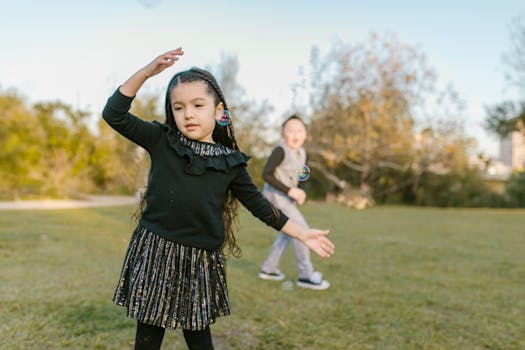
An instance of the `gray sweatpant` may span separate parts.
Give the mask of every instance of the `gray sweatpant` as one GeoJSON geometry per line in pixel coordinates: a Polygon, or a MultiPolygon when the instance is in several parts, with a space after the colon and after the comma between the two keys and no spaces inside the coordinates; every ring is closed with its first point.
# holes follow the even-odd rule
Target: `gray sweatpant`
{"type": "MultiPolygon", "coordinates": [[[[262,271],[269,273],[276,272],[278,269],[279,262],[289,243],[293,241],[295,251],[298,274],[298,277],[307,279],[310,278],[313,272],[313,267],[310,258],[310,251],[308,247],[298,240],[280,232],[279,233],[272,246],[267,258],[262,266],[262,271]]],[[[285,194],[266,183],[262,193],[267,199],[287,216],[296,223],[306,228],[309,227],[296,205],[294,200],[285,194]]]]}

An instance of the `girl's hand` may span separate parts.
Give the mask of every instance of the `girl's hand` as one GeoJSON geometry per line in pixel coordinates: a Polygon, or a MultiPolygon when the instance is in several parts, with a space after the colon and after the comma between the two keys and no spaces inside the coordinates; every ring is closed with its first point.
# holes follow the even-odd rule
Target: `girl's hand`
{"type": "Polygon", "coordinates": [[[320,256],[324,258],[330,257],[334,252],[335,247],[333,243],[325,237],[329,232],[329,230],[321,230],[315,229],[305,228],[299,225],[292,220],[287,220],[285,224],[280,231],[290,236],[298,239],[304,243],[308,248],[312,250],[320,256]]]}
{"type": "Polygon", "coordinates": [[[135,96],[141,87],[147,79],[161,72],[168,67],[172,66],[179,58],[184,53],[180,47],[176,49],[165,53],[157,57],[150,63],[135,73],[123,84],[119,88],[120,92],[126,96],[131,97],[135,96]]]}
{"type": "Polygon", "coordinates": [[[141,70],[145,75],[148,78],[158,74],[168,67],[172,66],[175,62],[179,60],[179,56],[182,56],[184,53],[181,47],[167,52],[155,58],[152,62],[147,65],[141,70]]]}
{"type": "Polygon", "coordinates": [[[335,246],[329,239],[325,237],[329,232],[328,230],[308,229],[303,240],[303,243],[320,256],[324,258],[330,257],[330,255],[334,253],[335,246]]]}

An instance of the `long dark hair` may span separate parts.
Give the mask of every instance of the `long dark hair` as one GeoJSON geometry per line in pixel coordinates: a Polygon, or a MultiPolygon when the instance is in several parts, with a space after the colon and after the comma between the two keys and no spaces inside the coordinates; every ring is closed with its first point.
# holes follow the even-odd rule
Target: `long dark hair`
{"type": "MultiPolygon", "coordinates": [[[[191,69],[175,74],[168,84],[165,101],[165,109],[166,117],[165,124],[169,125],[173,130],[178,130],[173,113],[171,103],[171,92],[178,84],[199,81],[204,81],[207,85],[207,90],[210,95],[214,97],[215,106],[222,102],[225,109],[229,110],[223,94],[217,81],[211,73],[203,69],[192,67],[191,69]]],[[[227,190],[222,213],[225,231],[225,240],[222,247],[225,253],[237,257],[241,257],[241,250],[236,241],[234,233],[234,227],[237,222],[238,208],[238,203],[231,190],[227,190]]],[[[235,137],[232,123],[226,126],[222,126],[216,123],[212,135],[213,141],[234,150],[239,150],[235,137]]],[[[140,216],[145,207],[145,196],[143,194],[136,217],[140,216]]]]}

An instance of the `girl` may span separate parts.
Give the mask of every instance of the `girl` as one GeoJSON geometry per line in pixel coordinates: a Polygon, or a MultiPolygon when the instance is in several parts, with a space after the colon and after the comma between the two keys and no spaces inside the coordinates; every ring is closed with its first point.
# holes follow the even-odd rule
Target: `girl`
{"type": "Polygon", "coordinates": [[[184,337],[189,349],[213,349],[209,326],[217,317],[229,315],[230,309],[225,273],[225,260],[222,248],[238,257],[240,251],[233,234],[232,225],[237,213],[236,198],[263,222],[299,240],[322,257],[330,257],[335,247],[325,236],[329,231],[303,228],[290,220],[272,205],[258,192],[246,169],[247,156],[238,150],[225,98],[214,77],[205,70],[194,68],[175,74],[168,85],[165,105],[166,117],[165,124],[144,121],[128,113],[133,98],[146,80],[174,64],[184,52],[179,48],[159,56],[128,79],[109,99],[103,111],[103,118],[120,134],[147,150],[152,161],[143,209],[137,226],[131,238],[114,298],[115,303],[126,307],[128,316],[137,319],[135,349],[160,349],[165,328],[182,328],[184,337]]]}

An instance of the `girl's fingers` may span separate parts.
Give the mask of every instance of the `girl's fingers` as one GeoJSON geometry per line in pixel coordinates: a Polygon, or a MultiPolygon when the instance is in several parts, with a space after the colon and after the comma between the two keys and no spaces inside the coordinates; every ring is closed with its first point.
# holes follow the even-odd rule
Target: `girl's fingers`
{"type": "Polygon", "coordinates": [[[174,50],[166,52],[164,55],[168,55],[173,57],[178,56],[180,56],[184,54],[184,53],[182,49],[183,48],[179,48],[174,50]]]}
{"type": "Polygon", "coordinates": [[[179,60],[179,58],[177,57],[165,57],[161,62],[162,65],[171,65],[175,62],[179,60]]]}
{"type": "Polygon", "coordinates": [[[173,62],[178,61],[180,56],[184,54],[181,47],[178,48],[167,52],[159,56],[157,59],[158,64],[164,65],[168,63],[173,64],[173,62]]]}
{"type": "Polygon", "coordinates": [[[322,248],[318,251],[317,250],[317,254],[324,258],[327,258],[331,256],[332,253],[333,255],[333,251],[327,251],[326,249],[322,248]]]}
{"type": "Polygon", "coordinates": [[[323,252],[325,251],[316,251],[316,252],[320,257],[325,258],[329,257],[329,255],[325,253],[323,252]]]}
{"type": "Polygon", "coordinates": [[[330,241],[324,237],[318,237],[318,238],[314,240],[316,241],[309,244],[310,248],[315,251],[318,255],[324,258],[328,258],[329,257],[334,253],[335,249],[335,245],[330,241]]]}
{"type": "Polygon", "coordinates": [[[330,248],[331,249],[335,248],[335,246],[330,240],[325,237],[320,237],[321,244],[323,244],[325,246],[330,248]]]}
{"type": "Polygon", "coordinates": [[[324,236],[326,236],[331,231],[327,230],[320,230],[314,229],[310,231],[310,234],[315,237],[324,236]]]}
{"type": "Polygon", "coordinates": [[[335,245],[329,240],[324,237],[320,237],[319,239],[320,245],[324,253],[328,256],[334,253],[335,247],[335,245]]]}
{"type": "Polygon", "coordinates": [[[170,65],[179,60],[180,59],[180,55],[170,54],[165,54],[161,59],[161,64],[169,63],[170,65]]]}
{"type": "Polygon", "coordinates": [[[182,54],[183,52],[182,48],[180,47],[177,48],[173,50],[168,51],[167,53],[182,54]]]}
{"type": "Polygon", "coordinates": [[[172,50],[166,52],[160,55],[160,56],[169,55],[182,55],[183,53],[182,47],[181,49],[179,46],[179,48],[172,50]]]}
{"type": "Polygon", "coordinates": [[[180,47],[178,49],[172,50],[160,55],[143,68],[144,73],[148,79],[149,78],[161,72],[165,69],[171,66],[180,59],[180,56],[184,54],[184,53],[180,47]]]}
{"type": "Polygon", "coordinates": [[[165,54],[161,56],[160,59],[164,61],[167,60],[178,60],[180,56],[181,55],[169,54],[165,54]]]}

